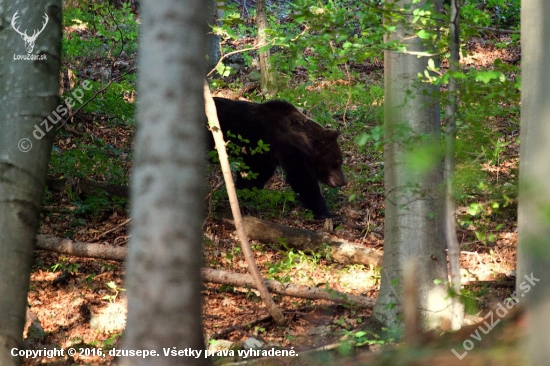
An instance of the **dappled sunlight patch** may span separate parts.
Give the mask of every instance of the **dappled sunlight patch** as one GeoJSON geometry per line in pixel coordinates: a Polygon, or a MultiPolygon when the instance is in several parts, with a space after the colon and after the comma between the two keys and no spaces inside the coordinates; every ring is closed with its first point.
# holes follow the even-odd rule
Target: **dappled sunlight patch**
{"type": "Polygon", "coordinates": [[[110,302],[95,313],[91,315],[90,324],[90,328],[103,332],[112,333],[122,332],[124,329],[126,324],[127,308],[127,298],[124,296],[120,296],[116,302],[110,302]]]}
{"type": "Polygon", "coordinates": [[[497,164],[493,164],[489,162],[483,163],[481,165],[481,170],[489,172],[493,174],[503,175],[507,175],[511,178],[515,178],[518,171],[519,158],[512,157],[505,160],[501,161],[497,164]]]}
{"type": "MultiPolygon", "coordinates": [[[[460,64],[462,65],[480,68],[487,68],[492,66],[496,59],[501,59],[508,62],[516,62],[521,56],[520,46],[518,45],[514,47],[500,48],[496,47],[491,43],[482,38],[478,37],[476,38],[471,38],[466,44],[467,54],[461,57],[460,64]]],[[[512,43],[511,37],[508,35],[500,35],[499,38],[502,43],[512,43]]]]}

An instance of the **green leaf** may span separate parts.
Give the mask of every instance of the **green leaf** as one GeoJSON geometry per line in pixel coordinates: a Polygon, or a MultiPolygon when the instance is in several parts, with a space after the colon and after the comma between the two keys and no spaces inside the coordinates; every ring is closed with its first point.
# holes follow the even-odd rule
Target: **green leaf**
{"type": "Polygon", "coordinates": [[[431,33],[423,29],[418,32],[417,33],[418,37],[422,39],[427,39],[431,38],[431,33]]]}
{"type": "Polygon", "coordinates": [[[363,133],[358,137],[356,142],[358,146],[363,146],[367,143],[369,135],[365,133],[363,133]]]}
{"type": "Polygon", "coordinates": [[[475,78],[476,81],[481,81],[485,83],[487,83],[491,81],[491,80],[498,79],[502,82],[505,81],[505,77],[503,73],[499,71],[490,70],[488,71],[482,71],[477,74],[475,78]]]}
{"type": "Polygon", "coordinates": [[[230,75],[232,69],[230,69],[232,68],[221,63],[216,67],[216,70],[222,77],[226,77],[230,75]]]}

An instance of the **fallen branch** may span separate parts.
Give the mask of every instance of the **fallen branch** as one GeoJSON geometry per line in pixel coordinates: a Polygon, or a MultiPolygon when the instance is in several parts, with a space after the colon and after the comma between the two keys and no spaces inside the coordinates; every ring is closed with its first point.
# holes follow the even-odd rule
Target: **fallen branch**
{"type": "MultiPolygon", "coordinates": [[[[361,264],[366,265],[381,266],[382,259],[382,255],[372,249],[363,247],[340,239],[335,239],[325,234],[321,234],[308,230],[294,228],[278,224],[263,220],[250,216],[245,216],[243,219],[245,230],[250,238],[265,243],[280,245],[280,240],[284,239],[285,243],[288,247],[307,252],[311,252],[316,251],[325,244],[331,246],[332,250],[331,255],[332,259],[336,262],[344,264],[361,264]]],[[[233,223],[230,220],[224,219],[225,222],[233,223]]]]}
{"type": "Polygon", "coordinates": [[[115,231],[129,223],[131,220],[131,218],[126,220],[125,221],[118,225],[113,228],[106,231],[97,238],[99,239],[105,236],[110,233],[115,231]]]}
{"type": "MultiPolygon", "coordinates": [[[[343,264],[360,264],[381,267],[382,255],[375,250],[357,245],[340,239],[334,239],[325,234],[321,234],[308,230],[294,228],[266,221],[250,216],[244,216],[243,221],[245,230],[250,238],[265,243],[280,245],[280,239],[284,239],[288,247],[307,252],[314,252],[324,245],[328,245],[332,247],[331,257],[335,262],[343,264]]],[[[38,245],[42,245],[42,249],[56,251],[77,256],[120,261],[124,260],[125,254],[125,249],[108,245],[94,244],[68,240],[46,235],[39,235],[38,245]]],[[[233,225],[232,220],[224,219],[229,224],[233,225]]]]}
{"type": "MultiPolygon", "coordinates": [[[[100,259],[122,261],[126,258],[126,247],[113,247],[109,245],[101,244],[93,244],[54,237],[49,235],[38,235],[36,248],[81,257],[95,258],[100,259]]],[[[325,300],[343,304],[351,304],[361,307],[372,307],[375,300],[365,297],[346,294],[338,291],[321,288],[301,286],[292,284],[281,284],[280,282],[271,280],[263,280],[269,291],[277,294],[302,298],[316,300],[325,300]]],[[[203,268],[201,271],[204,281],[212,283],[255,288],[254,282],[249,274],[241,274],[220,270],[203,268]]]]}
{"type": "Polygon", "coordinates": [[[77,241],[73,241],[68,239],[63,239],[49,235],[37,235],[37,241],[36,248],[80,257],[84,257],[108,260],[124,261],[126,257],[127,251],[127,247],[114,247],[110,245],[102,244],[95,244],[77,241]]]}
{"type": "MultiPolygon", "coordinates": [[[[347,294],[334,290],[322,288],[303,286],[292,284],[283,284],[277,281],[263,279],[270,292],[282,295],[290,296],[314,300],[326,300],[338,303],[347,304],[351,304],[362,307],[373,307],[375,300],[369,298],[347,294]]],[[[208,282],[213,283],[230,285],[235,286],[244,286],[255,287],[250,275],[229,272],[221,270],[209,269],[202,269],[203,279],[208,282]]]]}

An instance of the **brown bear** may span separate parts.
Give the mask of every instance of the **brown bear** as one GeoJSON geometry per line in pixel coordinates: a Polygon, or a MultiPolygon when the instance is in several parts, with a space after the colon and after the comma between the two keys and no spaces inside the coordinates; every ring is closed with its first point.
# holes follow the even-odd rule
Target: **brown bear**
{"type": "MultiPolygon", "coordinates": [[[[321,194],[318,181],[333,187],[346,185],[346,181],[342,169],[342,152],[337,142],[340,132],[325,128],[308,118],[289,102],[277,100],[265,102],[261,104],[243,101],[236,101],[223,98],[214,98],[221,129],[227,142],[229,130],[231,136],[240,136],[239,141],[232,141],[243,148],[242,160],[257,176],[253,179],[245,179],[241,175],[237,175],[236,188],[241,189],[263,188],[279,165],[284,172],[287,181],[305,207],[311,210],[316,218],[332,217],[321,194]],[[269,150],[262,153],[251,154],[249,149],[257,147],[260,140],[269,145],[269,150]]],[[[210,150],[215,145],[210,134],[210,150]]]]}

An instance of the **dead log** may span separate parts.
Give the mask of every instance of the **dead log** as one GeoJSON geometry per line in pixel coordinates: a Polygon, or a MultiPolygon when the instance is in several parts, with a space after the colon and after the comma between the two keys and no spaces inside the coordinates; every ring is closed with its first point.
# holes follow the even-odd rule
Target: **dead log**
{"type": "Polygon", "coordinates": [[[57,252],[74,256],[100,259],[121,261],[125,260],[127,251],[126,247],[114,247],[110,245],[102,244],[95,244],[59,238],[49,235],[37,235],[37,241],[36,248],[44,250],[57,252]]]}
{"type": "MultiPolygon", "coordinates": [[[[115,247],[103,244],[96,244],[74,241],[67,239],[63,239],[48,235],[38,235],[36,248],[75,256],[110,260],[123,261],[126,256],[126,247],[115,247]]],[[[325,300],[345,304],[353,304],[360,307],[372,307],[375,300],[364,297],[346,294],[338,291],[332,290],[328,291],[323,288],[309,287],[290,284],[281,284],[280,282],[271,280],[263,280],[270,292],[295,297],[317,300],[325,300]]],[[[227,272],[227,271],[203,268],[201,272],[203,277],[204,281],[213,283],[256,288],[250,275],[227,272]]]]}
{"type": "MultiPolygon", "coordinates": [[[[369,298],[347,294],[333,290],[327,290],[323,288],[296,285],[292,284],[283,284],[277,281],[271,280],[263,280],[270,292],[288,296],[317,300],[326,300],[338,303],[347,304],[353,304],[362,307],[373,307],[375,300],[369,298]]],[[[208,282],[235,286],[250,287],[255,287],[251,276],[247,274],[232,273],[227,271],[204,268],[202,270],[203,279],[208,282]]]]}
{"type": "MultiPolygon", "coordinates": [[[[339,239],[334,239],[329,236],[316,233],[312,231],[294,228],[270,222],[246,215],[243,219],[245,228],[250,238],[265,243],[278,245],[281,238],[286,240],[288,247],[307,252],[311,252],[326,244],[332,247],[331,257],[335,262],[343,264],[357,264],[381,266],[382,256],[373,249],[367,248],[339,239]]],[[[41,249],[57,251],[72,255],[92,258],[123,261],[125,257],[126,249],[122,247],[113,247],[109,245],[87,243],[62,239],[47,235],[39,235],[37,246],[41,249]]]]}
{"type": "MultiPolygon", "coordinates": [[[[257,240],[263,243],[268,243],[279,245],[280,239],[284,239],[288,247],[307,252],[317,251],[324,244],[331,246],[332,250],[331,255],[332,259],[336,262],[344,264],[356,264],[371,265],[381,267],[382,255],[372,249],[363,247],[340,239],[335,239],[326,234],[321,234],[308,230],[294,228],[278,224],[263,220],[250,216],[245,216],[243,219],[246,232],[251,239],[257,240]]],[[[223,220],[227,222],[232,222],[229,220],[223,220]]]]}

